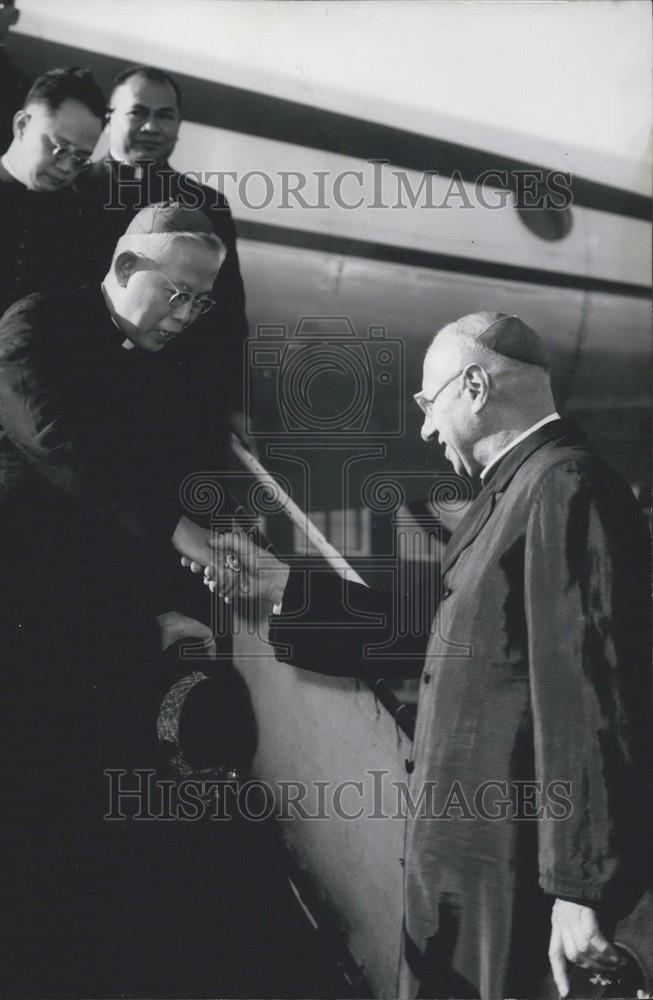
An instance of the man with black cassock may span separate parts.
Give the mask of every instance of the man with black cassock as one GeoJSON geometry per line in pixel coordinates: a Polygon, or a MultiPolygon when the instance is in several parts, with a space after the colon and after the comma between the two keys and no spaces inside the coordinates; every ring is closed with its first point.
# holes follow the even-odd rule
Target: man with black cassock
{"type": "Polygon", "coordinates": [[[143,841],[103,821],[108,799],[103,768],[150,766],[156,741],[156,705],[148,702],[161,667],[157,650],[186,635],[211,640],[211,628],[176,611],[164,578],[177,553],[207,561],[211,557],[210,532],[185,516],[178,488],[186,474],[206,465],[207,456],[197,454],[192,388],[165,349],[211,303],[209,294],[226,251],[203,213],[165,204],[141,211],[118,244],[103,284],[56,295],[33,294],[13,305],[0,320],[0,607],[4,686],[2,732],[4,842],[3,861],[3,994],[60,996],[116,994],[121,988],[148,991],[147,978],[130,985],[130,963],[142,961],[119,950],[130,945],[130,911],[120,893],[134,893],[134,908],[153,905],[141,897],[148,882],[135,847],[143,841]]]}
{"type": "MultiPolygon", "coordinates": [[[[412,758],[408,765],[413,803],[425,792],[427,802],[408,818],[405,858],[405,929],[400,995],[430,997],[542,996],[548,960],[561,997],[569,992],[567,961],[604,973],[615,969],[618,956],[609,942],[616,918],[629,910],[651,881],[647,858],[651,720],[649,535],[628,484],[591,451],[575,426],[555,412],[545,352],[538,336],[516,316],[478,312],[442,329],[425,355],[422,391],[414,397],[424,413],[423,440],[438,439],[457,474],[480,475],[482,487],[450,539],[442,564],[441,599],[434,623],[423,622],[425,653],[412,758]]],[[[346,620],[341,608],[393,612],[378,594],[323,573],[311,574],[307,612],[305,579],[237,533],[222,536],[221,550],[239,555],[240,573],[228,573],[221,564],[206,570],[206,579],[228,596],[239,584],[283,608],[271,618],[270,641],[293,665],[339,675],[379,676],[407,671],[364,655],[363,647],[388,637],[371,629],[334,628],[333,621],[346,620]]]]}
{"type": "Polygon", "coordinates": [[[93,237],[86,227],[76,183],[81,174],[90,164],[90,157],[102,131],[106,107],[104,99],[89,70],[77,67],[49,70],[34,81],[21,108],[13,116],[13,139],[0,161],[0,216],[2,220],[2,241],[0,247],[0,315],[15,301],[33,292],[53,292],[76,288],[89,278],[87,251],[93,237]]]}
{"type": "MultiPolygon", "coordinates": [[[[199,320],[188,338],[170,349],[182,362],[193,366],[198,375],[204,375],[206,417],[204,423],[214,441],[220,440],[225,464],[228,456],[227,424],[223,418],[223,410],[233,415],[236,428],[242,434],[242,369],[243,347],[248,331],[245,310],[245,298],[236,245],[236,231],[227,200],[221,192],[202,184],[192,176],[179,173],[170,166],[169,159],[176,147],[181,121],[181,95],[179,86],[169,74],[153,67],[134,66],[121,71],[113,82],[109,102],[108,126],[110,153],[93,165],[82,181],[82,194],[95,220],[95,238],[90,252],[96,257],[99,273],[116,240],[136,211],[151,203],[172,199],[190,207],[200,208],[210,219],[215,232],[226,246],[227,256],[216,280],[213,295],[220,307],[213,314],[199,320]],[[225,405],[216,408],[217,398],[225,405]]],[[[201,380],[195,381],[199,392],[201,380]]]]}

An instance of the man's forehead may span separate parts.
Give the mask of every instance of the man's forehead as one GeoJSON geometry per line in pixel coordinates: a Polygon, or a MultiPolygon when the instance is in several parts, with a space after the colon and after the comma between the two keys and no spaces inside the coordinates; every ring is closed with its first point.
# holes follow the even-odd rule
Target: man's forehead
{"type": "Polygon", "coordinates": [[[429,348],[425,356],[423,364],[423,381],[425,386],[437,381],[445,371],[447,364],[447,352],[444,344],[436,339],[429,348]]]}
{"type": "Polygon", "coordinates": [[[160,262],[170,276],[178,285],[197,290],[209,290],[212,285],[219,263],[218,254],[207,247],[184,240],[175,240],[162,256],[160,262]]]}
{"type": "Polygon", "coordinates": [[[26,113],[30,115],[35,122],[49,122],[53,119],[60,109],[52,112],[45,103],[41,101],[32,101],[26,105],[24,109],[26,113]]]}
{"type": "Polygon", "coordinates": [[[116,88],[112,95],[111,102],[113,106],[117,104],[140,104],[153,108],[170,108],[178,111],[178,104],[175,91],[170,83],[163,81],[155,81],[143,76],[135,75],[127,79],[116,88]]]}
{"type": "Polygon", "coordinates": [[[82,103],[73,99],[65,99],[56,110],[50,110],[44,103],[36,102],[28,106],[27,111],[37,124],[47,128],[58,139],[75,146],[89,147],[89,151],[93,150],[101,134],[103,122],[98,118],[82,103]]]}

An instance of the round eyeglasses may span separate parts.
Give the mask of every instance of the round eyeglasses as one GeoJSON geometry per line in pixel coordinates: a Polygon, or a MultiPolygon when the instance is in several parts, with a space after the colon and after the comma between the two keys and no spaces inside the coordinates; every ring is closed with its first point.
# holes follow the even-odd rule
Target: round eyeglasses
{"type": "Polygon", "coordinates": [[[53,161],[61,162],[69,158],[77,171],[81,171],[86,169],[90,166],[92,162],[91,158],[83,154],[75,152],[71,147],[45,134],[44,137],[49,147],[49,152],[53,161]]]}
{"type": "Polygon", "coordinates": [[[414,394],[413,398],[424,414],[428,417],[431,415],[434,402],[443,390],[448,385],[460,376],[466,369],[460,369],[442,383],[433,393],[429,394],[423,391],[414,394]]]}
{"type": "Polygon", "coordinates": [[[168,305],[171,311],[177,308],[183,308],[190,305],[191,311],[194,315],[201,315],[207,313],[216,304],[214,299],[210,296],[206,294],[194,295],[189,291],[178,289],[168,276],[164,274],[160,271],[164,278],[175,290],[170,296],[168,300],[168,305]]]}

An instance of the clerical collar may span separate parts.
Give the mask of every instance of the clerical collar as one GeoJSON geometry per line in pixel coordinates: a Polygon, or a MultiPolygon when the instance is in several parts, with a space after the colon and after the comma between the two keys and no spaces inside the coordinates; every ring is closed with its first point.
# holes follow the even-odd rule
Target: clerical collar
{"type": "Polygon", "coordinates": [[[497,452],[481,471],[480,476],[481,481],[484,481],[489,471],[496,466],[499,461],[515,447],[542,427],[551,422],[561,419],[557,412],[554,412],[536,423],[519,435],[507,445],[497,452]]]}
{"type": "Polygon", "coordinates": [[[147,172],[152,169],[156,170],[165,165],[157,163],[154,161],[147,161],[144,165],[131,163],[120,157],[110,150],[110,158],[120,167],[124,167],[134,172],[134,179],[141,181],[147,172]]]}
{"type": "MultiPolygon", "coordinates": [[[[102,282],[101,289],[110,317],[111,321],[121,334],[123,334],[119,324],[116,319],[114,309],[107,291],[103,283],[102,282]]],[[[135,348],[134,343],[129,338],[125,338],[120,346],[125,350],[131,350],[135,348]]]]}

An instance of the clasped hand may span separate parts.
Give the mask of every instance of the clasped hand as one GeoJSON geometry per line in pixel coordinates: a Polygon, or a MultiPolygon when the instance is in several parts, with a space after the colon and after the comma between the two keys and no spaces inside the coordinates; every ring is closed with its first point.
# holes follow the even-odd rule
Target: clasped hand
{"type": "Polygon", "coordinates": [[[212,536],[207,531],[206,545],[210,553],[210,558],[203,557],[195,558],[187,551],[182,551],[181,564],[195,573],[202,573],[204,582],[212,592],[217,591],[224,602],[228,604],[236,597],[257,598],[275,605],[281,603],[290,568],[267,549],[263,549],[241,530],[234,530],[212,536]]]}

